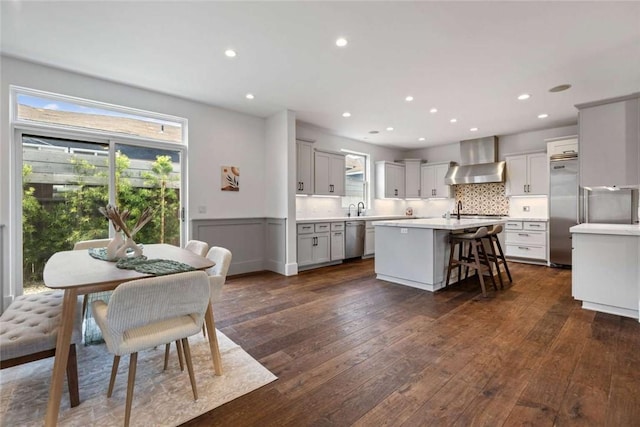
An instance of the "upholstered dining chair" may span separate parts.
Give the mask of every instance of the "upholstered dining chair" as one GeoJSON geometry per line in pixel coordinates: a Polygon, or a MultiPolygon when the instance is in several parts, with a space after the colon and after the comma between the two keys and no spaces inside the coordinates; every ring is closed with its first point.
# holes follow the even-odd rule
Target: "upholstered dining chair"
{"type": "Polygon", "coordinates": [[[200,330],[204,321],[204,315],[208,306],[210,293],[207,273],[200,271],[184,273],[141,279],[123,283],[114,290],[108,305],[100,300],[91,303],[95,318],[103,334],[109,352],[115,354],[107,396],[111,397],[121,355],[130,355],[124,426],[129,426],[135,379],[138,351],[175,341],[181,340],[195,401],[198,398],[189,345],[187,338],[200,330]]]}
{"type": "Polygon", "coordinates": [[[202,241],[196,240],[191,240],[186,243],[185,249],[203,257],[205,257],[209,248],[209,247],[208,243],[202,241]]]}

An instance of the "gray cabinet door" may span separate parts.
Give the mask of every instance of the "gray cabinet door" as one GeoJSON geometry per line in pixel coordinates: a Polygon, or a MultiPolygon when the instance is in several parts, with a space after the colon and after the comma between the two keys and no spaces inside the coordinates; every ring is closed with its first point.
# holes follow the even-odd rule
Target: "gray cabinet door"
{"type": "Polygon", "coordinates": [[[330,255],[330,233],[320,233],[315,235],[315,246],[313,246],[313,263],[320,263],[327,262],[331,260],[330,255]]]}
{"type": "Polygon", "coordinates": [[[299,266],[309,265],[314,263],[313,256],[313,251],[315,240],[315,234],[305,234],[303,235],[298,235],[297,240],[297,261],[299,266]]]}
{"type": "Polygon", "coordinates": [[[307,143],[296,142],[297,168],[297,181],[296,194],[313,194],[312,176],[313,156],[313,151],[311,145],[307,143]]]}
{"type": "Polygon", "coordinates": [[[332,261],[336,260],[340,260],[344,259],[345,255],[345,240],[343,231],[335,232],[331,232],[331,248],[330,252],[332,261]]]}

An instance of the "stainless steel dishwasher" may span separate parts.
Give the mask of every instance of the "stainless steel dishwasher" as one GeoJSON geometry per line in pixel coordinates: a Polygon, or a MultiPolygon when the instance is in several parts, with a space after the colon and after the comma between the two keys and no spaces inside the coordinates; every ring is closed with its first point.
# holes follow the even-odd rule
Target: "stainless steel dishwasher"
{"type": "Polygon", "coordinates": [[[365,225],[365,221],[346,221],[345,246],[345,258],[361,257],[364,253],[365,225]]]}

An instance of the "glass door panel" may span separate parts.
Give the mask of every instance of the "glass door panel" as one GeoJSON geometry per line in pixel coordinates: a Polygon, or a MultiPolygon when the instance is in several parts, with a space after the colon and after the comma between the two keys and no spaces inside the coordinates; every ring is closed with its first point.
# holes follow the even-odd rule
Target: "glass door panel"
{"type": "Polygon", "coordinates": [[[108,202],[109,160],[107,144],[29,135],[22,135],[22,230],[23,252],[23,288],[25,293],[37,292],[45,289],[42,282],[42,273],[45,263],[54,252],[72,249],[75,241],[103,238],[107,238],[109,233],[107,220],[98,212],[98,207],[103,206],[108,202]]]}
{"type": "Polygon", "coordinates": [[[116,203],[121,210],[130,210],[130,219],[127,224],[132,228],[143,210],[147,207],[153,208],[153,218],[138,233],[133,239],[138,243],[168,243],[173,245],[180,246],[181,229],[181,175],[180,150],[169,150],[117,143],[115,147],[116,153],[116,167],[115,184],[116,203]]]}

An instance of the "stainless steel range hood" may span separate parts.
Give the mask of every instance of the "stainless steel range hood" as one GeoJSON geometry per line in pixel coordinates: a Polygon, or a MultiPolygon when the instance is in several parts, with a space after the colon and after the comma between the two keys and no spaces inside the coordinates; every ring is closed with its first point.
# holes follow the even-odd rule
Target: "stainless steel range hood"
{"type": "Polygon", "coordinates": [[[497,136],[461,141],[460,146],[461,164],[450,167],[445,177],[445,184],[450,185],[504,182],[505,162],[503,161],[498,162],[498,140],[497,136]]]}

